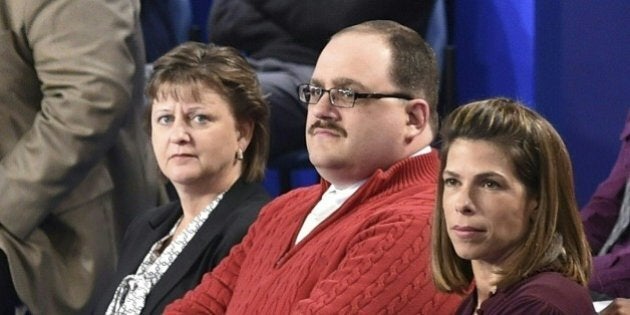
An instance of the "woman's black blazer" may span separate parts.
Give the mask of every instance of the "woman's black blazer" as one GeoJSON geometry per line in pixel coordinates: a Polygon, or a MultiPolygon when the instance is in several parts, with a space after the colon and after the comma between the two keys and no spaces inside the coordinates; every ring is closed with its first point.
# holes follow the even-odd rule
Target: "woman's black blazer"
{"type": "MultiPolygon", "coordinates": [[[[258,214],[260,208],[271,199],[262,185],[255,183],[248,183],[238,180],[225,194],[223,198],[202,226],[158,282],[147,297],[143,314],[162,314],[163,310],[169,303],[183,295],[198,284],[205,273],[213,269],[229,252],[232,247],[239,243],[258,214]]],[[[141,215],[131,223],[125,235],[115,276],[108,281],[109,285],[94,298],[96,305],[93,309],[93,314],[104,314],[120,281],[126,276],[135,272],[153,244],[166,235],[174,225],[182,213],[181,205],[177,200],[165,205],[151,210],[141,215]]]]}

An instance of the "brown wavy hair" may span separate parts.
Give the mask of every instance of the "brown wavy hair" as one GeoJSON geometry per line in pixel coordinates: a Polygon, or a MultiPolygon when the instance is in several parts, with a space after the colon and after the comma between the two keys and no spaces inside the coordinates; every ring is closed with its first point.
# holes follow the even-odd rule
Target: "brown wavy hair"
{"type": "MultiPolygon", "coordinates": [[[[591,255],[580,217],[574,192],[573,173],[569,154],[560,136],[549,122],[537,113],[518,102],[507,98],[494,98],[468,104],[455,109],[447,118],[441,130],[442,144],[441,157],[441,174],[444,170],[450,146],[457,139],[480,140],[491,142],[506,152],[512,162],[518,178],[526,187],[528,195],[537,199],[538,208],[531,217],[532,222],[521,244],[514,249],[504,270],[500,270],[502,276],[496,285],[500,287],[512,284],[542,270],[551,270],[559,272],[582,285],[587,284],[591,268],[591,255]]],[[[442,291],[464,294],[470,286],[473,275],[470,261],[458,257],[448,236],[445,223],[442,197],[444,189],[444,181],[440,175],[437,199],[432,230],[432,271],[435,285],[442,291]]]]}
{"type": "Polygon", "coordinates": [[[194,42],[187,42],[176,47],[154,62],[153,72],[147,84],[146,93],[150,104],[156,99],[163,99],[169,97],[179,100],[201,102],[203,90],[211,89],[223,96],[227,101],[236,120],[241,123],[251,121],[254,126],[252,139],[247,149],[244,153],[242,178],[247,182],[262,181],[264,174],[269,148],[269,106],[263,95],[256,73],[236,49],[232,48],[194,42]]]}

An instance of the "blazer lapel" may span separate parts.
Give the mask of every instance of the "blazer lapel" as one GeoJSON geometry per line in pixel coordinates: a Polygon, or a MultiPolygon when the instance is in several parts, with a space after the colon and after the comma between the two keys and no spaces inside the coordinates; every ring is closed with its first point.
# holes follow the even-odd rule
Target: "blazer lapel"
{"type": "Polygon", "coordinates": [[[198,268],[198,266],[193,266],[199,257],[207,250],[210,243],[221,231],[225,230],[225,221],[236,209],[243,201],[248,199],[250,195],[256,193],[252,187],[245,184],[239,179],[225,194],[223,198],[204,223],[159,281],[155,285],[151,293],[151,300],[155,299],[153,305],[160,303],[163,298],[175,287],[179,281],[189,273],[191,268],[198,268]]]}
{"type": "Polygon", "coordinates": [[[173,202],[161,207],[157,208],[149,220],[142,223],[137,228],[134,224],[133,228],[139,229],[132,233],[137,233],[130,243],[131,249],[125,253],[128,258],[120,262],[117,273],[125,275],[134,274],[151,248],[156,242],[167,234],[181,215],[181,207],[179,202],[173,202]]]}

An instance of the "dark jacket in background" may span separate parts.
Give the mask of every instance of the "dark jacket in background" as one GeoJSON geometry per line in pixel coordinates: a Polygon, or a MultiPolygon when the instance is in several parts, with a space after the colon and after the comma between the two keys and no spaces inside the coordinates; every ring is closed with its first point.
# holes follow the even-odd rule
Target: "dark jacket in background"
{"type": "Polygon", "coordinates": [[[273,58],[287,62],[314,65],[320,52],[333,34],[345,27],[369,20],[382,19],[393,20],[416,30],[420,34],[425,34],[434,1],[406,0],[346,0],[342,1],[336,0],[214,0],[210,14],[208,28],[210,42],[236,47],[254,59],[273,58]]]}

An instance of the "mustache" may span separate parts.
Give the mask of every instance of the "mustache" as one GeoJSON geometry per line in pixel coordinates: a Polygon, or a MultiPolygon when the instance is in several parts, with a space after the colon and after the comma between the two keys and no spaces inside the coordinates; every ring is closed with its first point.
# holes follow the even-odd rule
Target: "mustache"
{"type": "Polygon", "coordinates": [[[310,126],[308,131],[309,135],[313,135],[316,128],[327,129],[334,131],[339,134],[343,137],[347,137],[347,132],[341,127],[335,123],[331,121],[327,120],[318,120],[310,126]]]}

